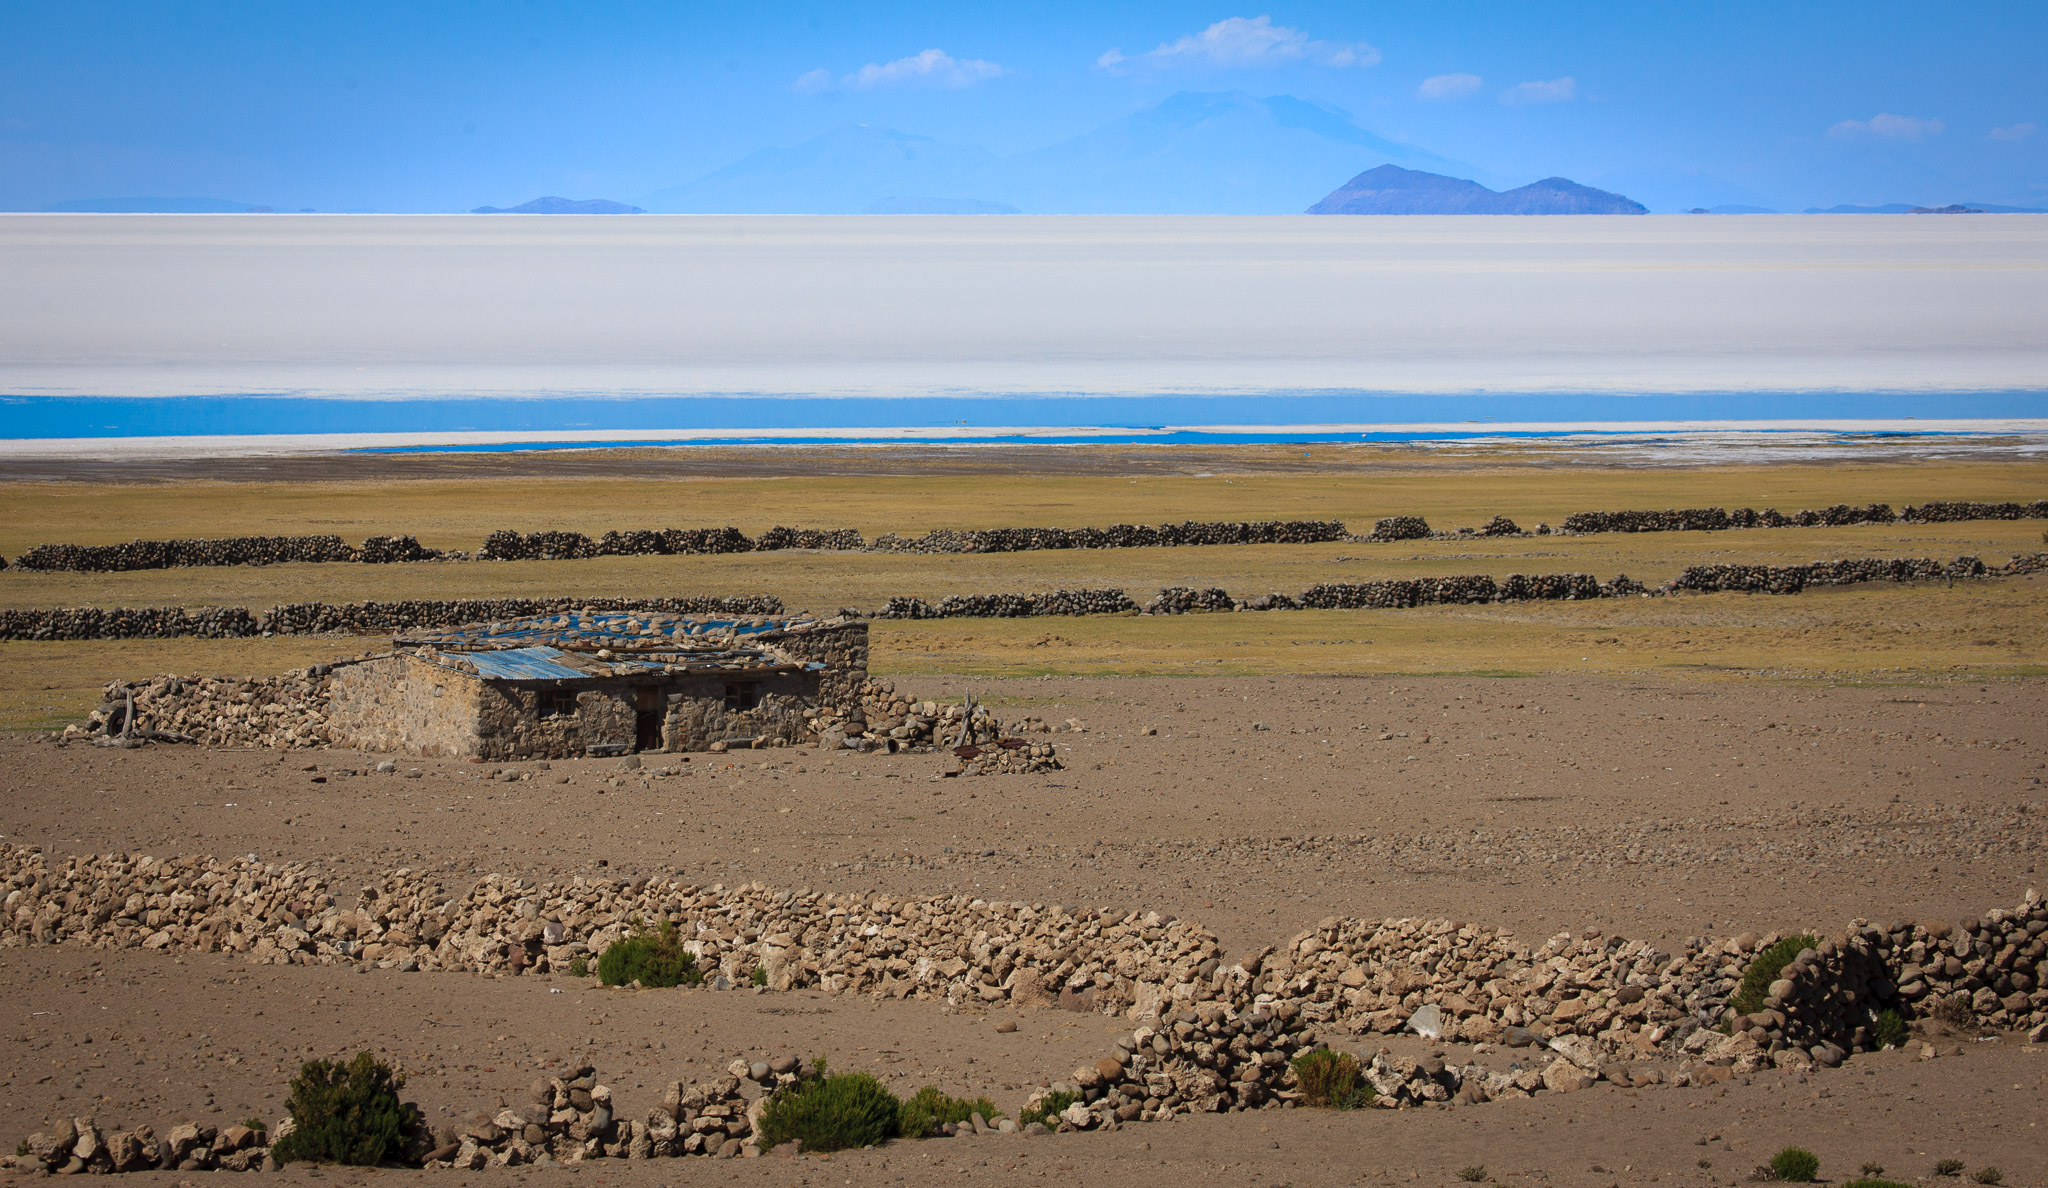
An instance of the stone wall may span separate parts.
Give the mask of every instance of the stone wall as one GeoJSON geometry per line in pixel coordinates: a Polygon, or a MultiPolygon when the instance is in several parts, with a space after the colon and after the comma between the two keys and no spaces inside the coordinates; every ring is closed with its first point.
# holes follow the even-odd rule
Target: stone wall
{"type": "Polygon", "coordinates": [[[333,742],[375,752],[462,758],[480,755],[484,742],[485,687],[473,678],[402,653],[337,667],[327,687],[328,736],[333,742]]]}
{"type": "Polygon", "coordinates": [[[770,616],[783,614],[782,600],[772,595],[643,598],[447,599],[342,604],[308,603],[278,605],[259,616],[241,607],[200,607],[0,609],[0,640],[65,640],[178,637],[241,638],[271,635],[363,634],[455,626],[496,619],[529,617],[582,609],[598,611],[642,611],[679,615],[770,616]]]}
{"type": "Polygon", "coordinates": [[[2034,891],[2018,906],[1963,923],[1857,927],[1801,956],[1782,973],[1763,1012],[1735,1019],[1727,1004],[1751,959],[1776,937],[1692,938],[1670,950],[1589,931],[1526,948],[1500,930],[1450,921],[1330,919],[1283,942],[1228,961],[1214,934],[1195,923],[1151,913],[951,897],[917,899],[685,884],[666,880],[575,879],[535,883],[494,876],[451,890],[429,871],[397,870],[348,897],[309,864],[117,855],[62,857],[0,844],[0,946],[44,944],[234,952],[267,963],[387,965],[394,968],[513,972],[560,969],[630,933],[634,919],[675,921],[713,983],[744,984],[759,966],[772,986],[975,1003],[1057,1004],[1152,1021],[1210,1005],[1232,1011],[1289,1003],[1305,1020],[1375,1033],[1402,1030],[1515,1045],[1538,1040],[1586,1068],[1658,1053],[1710,1062],[1827,1063],[1871,1042],[1870,1013],[1894,1003],[1908,1019],[1940,1005],[1959,1019],[1992,1027],[2037,1027],[2048,1020],[2048,993],[2040,985],[2048,908],[2034,891]]]}
{"type": "Polygon", "coordinates": [[[334,669],[318,665],[279,676],[247,679],[164,675],[145,681],[111,683],[103,688],[103,703],[88,715],[86,732],[109,744],[126,745],[146,740],[194,743],[211,746],[266,747],[318,747],[331,742],[327,710],[334,669]]]}

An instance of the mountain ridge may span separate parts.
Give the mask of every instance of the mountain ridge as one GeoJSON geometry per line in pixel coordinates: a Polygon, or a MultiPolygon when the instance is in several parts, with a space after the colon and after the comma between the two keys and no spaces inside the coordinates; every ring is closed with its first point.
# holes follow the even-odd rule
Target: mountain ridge
{"type": "Polygon", "coordinates": [[[480,214],[598,215],[640,214],[646,213],[642,208],[606,199],[573,200],[554,196],[544,196],[510,208],[484,206],[475,208],[469,213],[480,214]]]}
{"type": "Polygon", "coordinates": [[[1625,196],[1583,185],[1562,177],[1549,177],[1507,191],[1494,191],[1473,181],[1386,164],[1361,172],[1306,209],[1305,213],[1319,215],[1443,215],[1494,214],[1498,215],[1647,214],[1647,208],[1625,196]]]}

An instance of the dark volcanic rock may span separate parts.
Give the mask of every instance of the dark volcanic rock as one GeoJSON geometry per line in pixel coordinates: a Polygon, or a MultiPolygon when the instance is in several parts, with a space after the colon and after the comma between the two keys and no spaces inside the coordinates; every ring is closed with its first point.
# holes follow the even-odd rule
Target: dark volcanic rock
{"type": "Polygon", "coordinates": [[[1308,209],[1313,214],[1646,214],[1646,207],[1623,196],[1584,186],[1562,177],[1547,178],[1509,191],[1495,192],[1473,181],[1406,169],[1388,164],[1361,173],[1308,209]]]}

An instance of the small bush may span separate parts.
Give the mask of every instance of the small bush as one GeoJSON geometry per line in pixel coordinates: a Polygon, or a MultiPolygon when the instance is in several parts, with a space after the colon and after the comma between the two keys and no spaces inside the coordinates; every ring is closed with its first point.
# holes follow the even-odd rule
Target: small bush
{"type": "Polygon", "coordinates": [[[1873,1037],[1880,1050],[1891,1048],[1903,1048],[1908,1038],[1908,1029],[1903,1017],[1896,1010],[1888,1008],[1876,1014],[1873,1030],[1873,1037]]]}
{"type": "Polygon", "coordinates": [[[865,1073],[829,1074],[820,1060],[812,1073],[777,1091],[769,1100],[761,1119],[760,1147],[764,1150],[795,1140],[805,1152],[826,1152],[877,1145],[898,1134],[903,1104],[871,1075],[865,1073]]]}
{"type": "Polygon", "coordinates": [[[287,1110],[295,1128],[270,1149],[278,1162],[333,1162],[367,1167],[400,1156],[407,1135],[421,1122],[417,1108],[398,1099],[405,1079],[365,1050],[346,1064],[324,1060],[306,1062],[291,1084],[287,1110]]]}
{"type": "Polygon", "coordinates": [[[1934,1170],[1937,1175],[1948,1177],[1960,1176],[1965,1167],[1964,1161],[1955,1159],[1944,1159],[1937,1162],[1934,1170]]]}
{"type": "Polygon", "coordinates": [[[1292,1064],[1306,1106],[1343,1110],[1366,1104],[1373,1098],[1372,1086],[1361,1078],[1358,1063],[1353,1056],[1328,1049],[1319,1049],[1297,1057],[1292,1064]]]}
{"type": "Polygon", "coordinates": [[[241,1125],[247,1129],[261,1133],[267,1133],[269,1128],[266,1122],[260,1118],[250,1117],[242,1121],[241,1125]]]}
{"type": "Polygon", "coordinates": [[[1020,1127],[1038,1123],[1057,1127],[1058,1115],[1069,1106],[1083,1099],[1077,1094],[1060,1091],[1047,1094],[1036,1103],[1021,1110],[1018,1119],[1020,1127]]]}
{"type": "Polygon", "coordinates": [[[766,987],[769,982],[768,974],[764,966],[755,966],[751,972],[751,983],[756,987],[766,987]]]}
{"type": "Polygon", "coordinates": [[[1912,1188],[1914,1186],[1897,1181],[1873,1177],[1860,1177],[1844,1183],[1841,1188],[1912,1188]]]}
{"type": "Polygon", "coordinates": [[[589,977],[590,971],[588,961],[584,956],[578,955],[570,961],[567,970],[569,976],[580,979],[589,977]]]}
{"type": "Polygon", "coordinates": [[[1977,1022],[1967,994],[1957,993],[1939,999],[1929,1011],[1931,1017],[1953,1030],[1962,1031],[1972,1029],[1977,1022]]]}
{"type": "Polygon", "coordinates": [[[665,921],[656,931],[640,930],[609,945],[598,960],[598,977],[605,986],[622,986],[637,981],[644,987],[669,988],[682,984],[699,985],[704,977],[696,967],[696,957],[682,948],[674,921],[665,921]]]}
{"type": "Polygon", "coordinates": [[[1481,1164],[1460,1169],[1457,1173],[1459,1179],[1466,1182],[1477,1183],[1486,1180],[1487,1176],[1486,1168],[1481,1164]]]}
{"type": "Polygon", "coordinates": [[[2002,1173],[1997,1167],[1988,1166],[1980,1169],[1972,1175],[1972,1179],[1978,1184],[1990,1186],[2000,1184],[2002,1180],[2002,1173]]]}
{"type": "Polygon", "coordinates": [[[1730,1006],[1741,1014],[1748,1015],[1761,1009],[1771,983],[1775,981],[1784,968],[1804,949],[1813,947],[1818,943],[1815,937],[1803,934],[1781,940],[1756,956],[1749,965],[1737,990],[1730,1000],[1730,1006]]]}
{"type": "Polygon", "coordinates": [[[979,1113],[985,1122],[990,1123],[1001,1116],[988,1098],[961,1099],[948,1096],[935,1087],[927,1086],[902,1104],[899,1116],[899,1131],[906,1138],[925,1138],[947,1123],[962,1124],[968,1122],[972,1114],[979,1113]]]}
{"type": "Polygon", "coordinates": [[[29,1155],[29,1148],[27,1140],[25,1138],[18,1141],[17,1146],[14,1153],[16,1157],[25,1157],[29,1155]]]}
{"type": "Polygon", "coordinates": [[[1815,1180],[1819,1167],[1819,1159],[1809,1151],[1802,1148],[1787,1146],[1771,1158],[1770,1167],[1780,1181],[1796,1183],[1809,1183],[1815,1180]]]}
{"type": "Polygon", "coordinates": [[[1859,1171],[1865,1177],[1881,1177],[1886,1170],[1885,1166],[1874,1161],[1870,1161],[1863,1164],[1859,1171]]]}

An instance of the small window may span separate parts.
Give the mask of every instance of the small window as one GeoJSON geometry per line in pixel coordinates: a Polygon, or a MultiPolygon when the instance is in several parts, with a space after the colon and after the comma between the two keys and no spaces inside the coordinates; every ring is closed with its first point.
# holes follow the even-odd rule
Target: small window
{"type": "Polygon", "coordinates": [[[538,693],[538,717],[543,720],[552,718],[576,716],[578,709],[578,696],[574,690],[543,690],[538,693]]]}
{"type": "Polygon", "coordinates": [[[737,712],[751,710],[757,707],[760,701],[759,684],[754,682],[728,683],[725,687],[725,706],[728,711],[737,712]]]}

